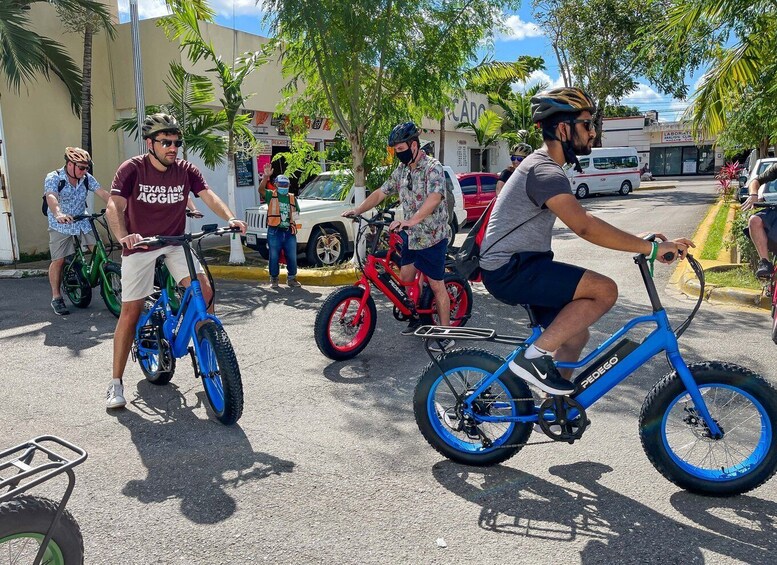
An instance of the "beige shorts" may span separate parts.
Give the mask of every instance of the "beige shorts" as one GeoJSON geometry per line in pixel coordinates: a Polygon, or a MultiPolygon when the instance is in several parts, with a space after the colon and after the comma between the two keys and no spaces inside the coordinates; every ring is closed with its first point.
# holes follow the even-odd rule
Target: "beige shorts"
{"type": "MultiPolygon", "coordinates": [[[[121,273],[122,295],[122,302],[127,302],[144,299],[154,292],[154,274],[156,259],[164,254],[166,267],[178,284],[185,278],[189,277],[189,271],[187,266],[184,252],[182,246],[166,246],[161,248],[149,251],[136,253],[122,257],[121,273]]],[[[205,274],[201,264],[193,257],[196,273],[205,274]]]]}
{"type": "MultiPolygon", "coordinates": [[[[75,249],[74,236],[70,234],[66,234],[49,228],[49,246],[52,261],[64,258],[75,253],[75,249]]],[[[78,235],[83,250],[89,246],[93,246],[96,242],[93,232],[83,233],[78,235]]]]}

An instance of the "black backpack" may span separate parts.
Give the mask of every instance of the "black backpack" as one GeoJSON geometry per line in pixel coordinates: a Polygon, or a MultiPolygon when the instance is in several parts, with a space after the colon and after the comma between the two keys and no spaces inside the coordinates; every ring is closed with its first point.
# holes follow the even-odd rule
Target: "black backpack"
{"type": "MultiPolygon", "coordinates": [[[[42,212],[44,216],[48,216],[48,204],[46,199],[47,193],[42,196],[42,212]]],[[[58,193],[61,193],[67,181],[64,179],[60,179],[57,190],[58,190],[58,193]]],[[[84,185],[86,189],[88,195],[89,188],[88,183],[88,177],[86,174],[84,177],[84,185]]],[[[57,173],[57,171],[53,171],[53,173],[57,173]]]]}

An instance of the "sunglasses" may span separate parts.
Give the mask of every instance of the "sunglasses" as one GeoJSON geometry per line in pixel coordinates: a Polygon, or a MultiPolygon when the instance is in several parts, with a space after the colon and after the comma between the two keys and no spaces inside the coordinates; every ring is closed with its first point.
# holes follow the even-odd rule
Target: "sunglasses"
{"type": "Polygon", "coordinates": [[[168,148],[173,145],[177,148],[179,148],[183,145],[183,141],[179,139],[180,140],[169,140],[165,139],[159,140],[155,139],[154,141],[160,144],[164,148],[168,148]]]}
{"type": "Polygon", "coordinates": [[[511,161],[519,162],[520,163],[525,158],[521,156],[511,156],[511,161]]]}
{"type": "Polygon", "coordinates": [[[594,131],[595,127],[595,124],[593,119],[576,119],[571,121],[573,122],[571,123],[577,124],[579,123],[584,125],[589,132],[594,131]]]}
{"type": "Polygon", "coordinates": [[[80,171],[84,171],[88,170],[89,167],[84,165],[75,165],[74,163],[75,168],[76,168],[80,171]]]}

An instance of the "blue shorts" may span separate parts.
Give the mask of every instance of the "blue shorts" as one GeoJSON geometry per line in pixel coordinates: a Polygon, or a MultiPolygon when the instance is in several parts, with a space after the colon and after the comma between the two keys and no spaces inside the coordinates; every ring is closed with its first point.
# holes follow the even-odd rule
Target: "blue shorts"
{"type": "MultiPolygon", "coordinates": [[[[767,209],[754,214],[760,217],[763,223],[767,235],[768,249],[774,253],[777,253],[777,210],[773,209],[767,209]]],[[[747,237],[750,237],[749,229],[747,226],[743,231],[747,237]]]]}
{"type": "Polygon", "coordinates": [[[547,328],[564,306],[572,302],[578,285],[586,270],[580,267],[553,261],[553,251],[546,252],[527,252],[515,254],[505,265],[493,271],[482,270],[482,277],[484,285],[489,292],[500,301],[512,305],[529,305],[541,326],[547,328]]]}
{"type": "Polygon", "coordinates": [[[444,239],[429,248],[417,250],[410,250],[407,241],[407,236],[403,232],[403,245],[401,255],[401,266],[412,264],[428,278],[432,280],[440,281],[444,279],[446,255],[447,250],[448,238],[444,239]]]}

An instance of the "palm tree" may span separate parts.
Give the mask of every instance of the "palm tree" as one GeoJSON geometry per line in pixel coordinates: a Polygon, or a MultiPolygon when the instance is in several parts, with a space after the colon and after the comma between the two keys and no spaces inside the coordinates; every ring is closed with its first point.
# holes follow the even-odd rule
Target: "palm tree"
{"type": "Polygon", "coordinates": [[[81,147],[85,149],[93,156],[91,129],[91,100],[92,52],[93,36],[104,28],[111,39],[115,38],[115,28],[109,23],[108,27],[104,27],[104,23],[98,15],[83,8],[67,9],[61,5],[57,5],[56,9],[59,17],[69,30],[83,35],[83,55],[81,101],[82,106],[81,115],[81,147]]]}
{"type": "MultiPolygon", "coordinates": [[[[480,150],[483,151],[503,137],[501,129],[503,118],[491,110],[485,110],[480,116],[476,123],[464,122],[457,125],[457,129],[470,129],[475,135],[480,150]]],[[[478,171],[482,170],[482,162],[478,164],[478,171]]]]}
{"type": "MultiPolygon", "coordinates": [[[[239,149],[243,152],[256,153],[259,145],[249,126],[252,115],[243,112],[245,101],[251,96],[243,94],[242,87],[244,80],[257,68],[266,62],[269,56],[263,51],[249,52],[237,57],[231,65],[224,62],[210,41],[205,39],[200,29],[197,9],[186,1],[173,6],[173,14],[160,20],[159,24],[171,41],[181,40],[180,48],[187,51],[187,55],[190,61],[195,64],[204,58],[214,66],[209,71],[215,72],[216,79],[224,96],[218,100],[223,108],[215,114],[214,129],[225,132],[227,137],[227,174],[228,204],[232,210],[236,211],[235,188],[235,156],[239,149]]],[[[240,239],[232,236],[229,263],[240,264],[246,262],[240,239]]]]}
{"type": "Polygon", "coordinates": [[[712,136],[725,130],[727,112],[733,111],[732,104],[738,94],[747,87],[765,87],[773,96],[777,88],[777,80],[764,86],[761,82],[765,76],[776,76],[777,64],[774,54],[777,49],[777,8],[772,0],[680,0],[670,9],[664,22],[658,26],[656,33],[670,38],[673,52],[667,52],[667,60],[684,60],[687,40],[693,30],[706,29],[706,36],[723,39],[709,50],[713,65],[704,75],[692,99],[692,106],[687,111],[692,117],[694,128],[706,130],[712,136]]]}
{"type": "Polygon", "coordinates": [[[35,80],[37,75],[42,75],[49,80],[51,71],[61,79],[67,88],[71,99],[71,109],[77,116],[81,110],[82,100],[82,76],[76,64],[60,43],[32,31],[29,16],[29,9],[36,3],[47,3],[66,11],[83,11],[91,13],[103,28],[109,29],[112,25],[109,14],[104,4],[93,0],[5,0],[0,3],[0,72],[11,89],[18,93],[23,85],[27,86],[35,80]]]}
{"type": "MultiPolygon", "coordinates": [[[[227,152],[227,143],[223,135],[219,135],[218,130],[223,123],[219,112],[205,106],[215,101],[214,86],[208,78],[188,72],[179,63],[171,62],[168,77],[164,82],[169,102],[162,105],[150,105],[145,107],[145,114],[149,115],[158,112],[163,112],[174,116],[180,124],[184,143],[182,150],[182,159],[187,159],[190,152],[200,157],[208,168],[212,169],[224,162],[227,152]]],[[[110,127],[111,131],[124,131],[137,139],[137,119],[134,114],[129,117],[119,119],[110,127]]]]}
{"type": "Polygon", "coordinates": [[[531,98],[539,92],[547,88],[547,83],[538,83],[523,92],[515,92],[511,90],[505,95],[495,94],[488,94],[489,103],[500,107],[504,113],[504,122],[502,126],[504,137],[512,144],[521,142],[527,143],[536,149],[542,145],[543,141],[541,132],[533,124],[531,113],[531,98]]]}

